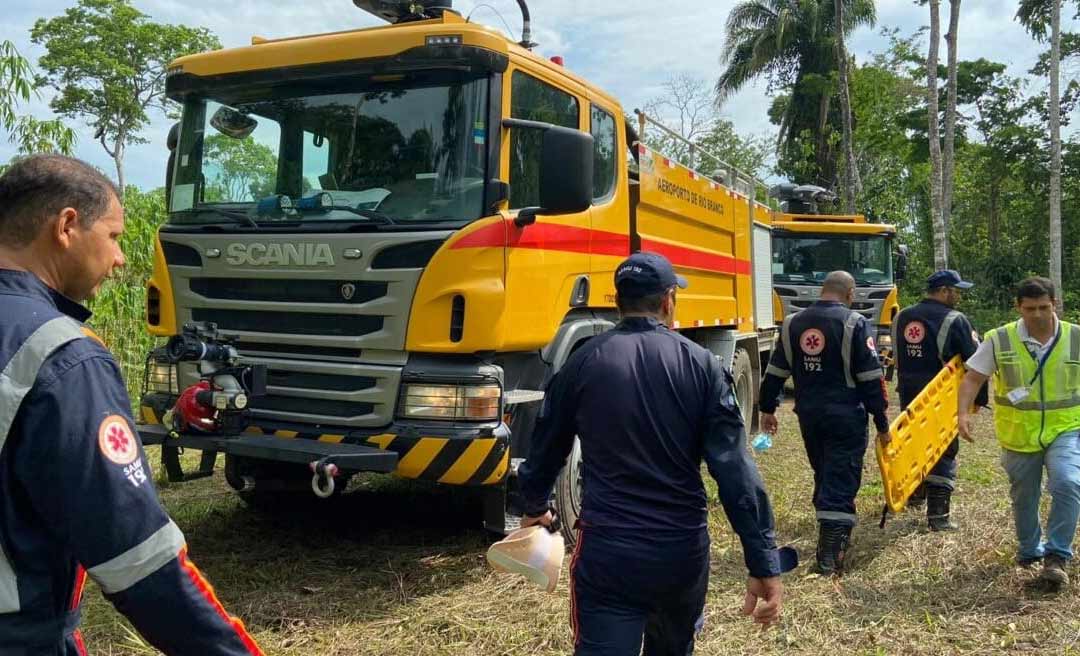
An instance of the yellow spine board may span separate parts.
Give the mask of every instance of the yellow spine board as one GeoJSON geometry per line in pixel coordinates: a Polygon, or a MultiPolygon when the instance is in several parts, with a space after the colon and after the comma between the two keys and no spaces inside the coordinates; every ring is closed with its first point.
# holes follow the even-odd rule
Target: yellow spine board
{"type": "Polygon", "coordinates": [[[894,513],[902,511],[911,495],[933,468],[949,445],[958,436],[958,391],[965,372],[960,356],[955,356],[890,425],[891,443],[885,447],[876,441],[876,451],[887,506],[894,513]]]}

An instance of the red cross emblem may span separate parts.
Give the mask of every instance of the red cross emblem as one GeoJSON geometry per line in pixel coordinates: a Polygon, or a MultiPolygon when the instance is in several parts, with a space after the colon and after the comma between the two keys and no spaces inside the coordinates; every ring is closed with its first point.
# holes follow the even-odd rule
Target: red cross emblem
{"type": "Polygon", "coordinates": [[[120,415],[111,415],[102,422],[99,428],[99,447],[105,457],[116,464],[125,465],[132,463],[138,456],[138,450],[133,436],[126,420],[120,415]]]}
{"type": "Polygon", "coordinates": [[[815,356],[821,353],[825,347],[825,338],[823,333],[817,329],[808,329],[801,334],[800,341],[800,346],[805,355],[815,356]]]}
{"type": "Polygon", "coordinates": [[[905,339],[910,344],[918,344],[922,342],[926,335],[926,331],[925,327],[921,322],[913,321],[905,328],[905,339]]]}

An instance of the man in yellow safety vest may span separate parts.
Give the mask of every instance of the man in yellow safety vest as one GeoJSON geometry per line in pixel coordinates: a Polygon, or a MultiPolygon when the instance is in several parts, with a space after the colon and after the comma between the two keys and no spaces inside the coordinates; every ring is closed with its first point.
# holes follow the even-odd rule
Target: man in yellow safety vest
{"type": "Polygon", "coordinates": [[[1018,563],[1028,567],[1044,561],[1039,579],[1056,588],[1068,583],[1065,566],[1073,555],[1072,544],[1080,514],[1080,327],[1057,319],[1055,312],[1055,286],[1045,278],[1033,277],[1021,282],[1017,292],[1017,307],[1022,319],[987,333],[977,352],[967,362],[967,372],[959,393],[959,432],[964,439],[971,441],[970,409],[979,389],[991,375],[994,379],[994,415],[997,438],[1003,449],[1002,463],[1010,479],[1010,494],[1019,548],[1018,563]],[[1045,466],[1051,498],[1046,540],[1042,541],[1039,516],[1042,475],[1045,466]]]}

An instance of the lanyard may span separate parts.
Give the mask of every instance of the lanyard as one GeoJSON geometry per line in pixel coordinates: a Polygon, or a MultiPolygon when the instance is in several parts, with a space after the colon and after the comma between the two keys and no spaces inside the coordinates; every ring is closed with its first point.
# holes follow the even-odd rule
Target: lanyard
{"type": "Polygon", "coordinates": [[[1059,321],[1058,330],[1050,345],[1043,354],[1039,360],[1035,374],[1029,383],[1029,386],[1034,384],[1035,381],[1038,380],[1042,373],[1045,365],[1053,351],[1057,345],[1063,333],[1063,327],[1059,321]]]}

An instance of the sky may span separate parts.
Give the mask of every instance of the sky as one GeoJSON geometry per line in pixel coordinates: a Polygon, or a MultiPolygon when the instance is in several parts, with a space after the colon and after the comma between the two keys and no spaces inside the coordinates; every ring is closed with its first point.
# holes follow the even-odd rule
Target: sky
{"type": "MultiPolygon", "coordinates": [[[[530,0],[534,37],[543,56],[562,55],[568,68],[617,96],[628,111],[659,95],[666,79],[677,74],[687,74],[713,82],[721,69],[724,21],[737,0],[587,0],[530,0]]],[[[133,4],[156,21],[205,27],[216,33],[226,48],[248,45],[252,35],[278,38],[376,25],[382,22],[353,6],[351,0],[133,0],[133,4]]],[[[986,58],[1008,64],[1010,75],[1025,76],[1041,49],[1014,19],[1016,0],[968,0],[962,5],[959,59],[986,58]]],[[[911,0],[877,0],[878,22],[874,28],[861,28],[850,37],[849,48],[859,62],[888,46],[880,32],[883,27],[897,27],[906,35],[928,23],[928,10],[911,0]]],[[[29,31],[36,19],[61,15],[75,0],[3,0],[5,11],[0,14],[0,39],[10,39],[33,64],[43,52],[29,41],[29,31]]],[[[169,122],[157,116],[143,135],[150,143],[130,147],[124,164],[128,182],[147,189],[163,184],[166,155],[164,144],[169,122]]],[[[743,135],[774,135],[766,115],[770,102],[763,82],[747,88],[727,101],[721,111],[743,135]]],[[[455,9],[476,21],[508,31],[520,39],[521,17],[515,0],[454,0],[455,9]]],[[[73,124],[80,137],[76,155],[115,175],[113,164],[84,124],[73,124]]],[[[47,89],[41,98],[22,107],[40,118],[52,118],[47,89]]],[[[7,161],[15,150],[0,134],[0,161],[7,161]]],[[[1066,19],[1062,30],[1076,30],[1079,22],[1066,19]]],[[[943,32],[948,19],[948,3],[942,2],[943,32]]]]}

